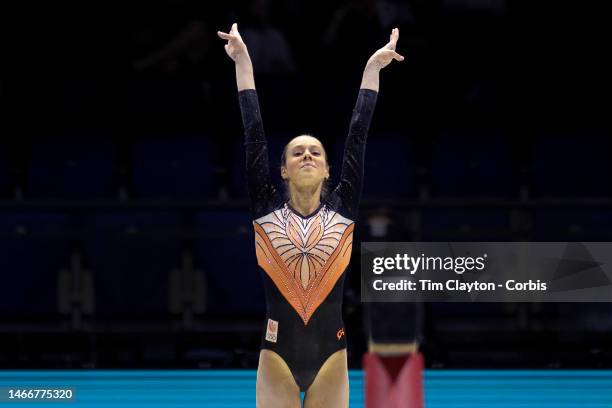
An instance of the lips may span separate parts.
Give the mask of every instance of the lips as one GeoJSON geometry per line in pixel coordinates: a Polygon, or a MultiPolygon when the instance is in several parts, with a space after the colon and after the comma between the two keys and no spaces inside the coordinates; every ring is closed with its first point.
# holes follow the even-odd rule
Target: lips
{"type": "Polygon", "coordinates": [[[303,165],[302,164],[301,168],[312,167],[312,168],[316,168],[316,166],[314,164],[308,163],[303,165]]]}

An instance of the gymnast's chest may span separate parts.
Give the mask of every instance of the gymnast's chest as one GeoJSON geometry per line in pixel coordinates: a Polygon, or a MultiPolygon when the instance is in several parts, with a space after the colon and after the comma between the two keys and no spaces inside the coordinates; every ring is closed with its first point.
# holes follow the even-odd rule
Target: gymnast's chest
{"type": "Polygon", "coordinates": [[[258,254],[264,252],[268,255],[263,259],[258,256],[260,262],[270,263],[270,258],[274,258],[273,263],[282,265],[283,269],[299,282],[303,288],[307,288],[326,266],[338,257],[343,258],[350,254],[350,249],[352,241],[354,222],[323,205],[316,213],[308,217],[303,217],[292,210],[285,203],[283,207],[255,220],[254,225],[256,236],[256,243],[258,254]],[[345,254],[338,254],[340,250],[344,250],[345,254]],[[346,251],[347,244],[349,248],[347,255],[346,251]]]}

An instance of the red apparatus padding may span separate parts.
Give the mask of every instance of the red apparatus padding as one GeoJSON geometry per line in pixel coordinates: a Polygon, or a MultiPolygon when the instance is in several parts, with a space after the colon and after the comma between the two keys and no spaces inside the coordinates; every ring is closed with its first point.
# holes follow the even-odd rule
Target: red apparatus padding
{"type": "Polygon", "coordinates": [[[424,363],[423,356],[419,353],[414,353],[406,356],[394,357],[382,357],[372,353],[366,353],[363,358],[363,363],[365,375],[365,394],[366,408],[423,408],[423,375],[424,363]]]}

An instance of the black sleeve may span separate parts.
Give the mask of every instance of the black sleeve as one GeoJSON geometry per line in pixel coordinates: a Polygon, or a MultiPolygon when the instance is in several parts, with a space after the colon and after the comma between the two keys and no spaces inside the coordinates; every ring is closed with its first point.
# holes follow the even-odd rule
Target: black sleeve
{"type": "Polygon", "coordinates": [[[337,186],[333,191],[341,203],[339,203],[350,216],[356,217],[363,186],[363,178],[365,154],[365,148],[368,131],[376,103],[378,92],[367,89],[360,89],[355,107],[353,111],[348,134],[345,144],[341,174],[339,182],[337,186]]]}
{"type": "Polygon", "coordinates": [[[263,128],[263,124],[258,101],[257,92],[253,89],[239,91],[239,101],[245,134],[246,165],[247,181],[247,186],[251,203],[251,209],[252,213],[255,218],[265,215],[276,197],[276,190],[272,183],[270,174],[267,144],[263,128]]]}

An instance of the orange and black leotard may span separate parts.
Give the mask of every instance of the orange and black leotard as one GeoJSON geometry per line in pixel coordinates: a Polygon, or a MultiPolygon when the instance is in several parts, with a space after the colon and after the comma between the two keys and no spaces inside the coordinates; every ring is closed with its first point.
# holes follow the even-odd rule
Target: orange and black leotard
{"type": "Polygon", "coordinates": [[[262,348],[274,351],[286,362],[301,390],[306,391],[327,358],[337,351],[346,347],[342,310],[344,272],[350,260],[354,227],[362,188],[365,148],[367,133],[377,99],[377,92],[361,88],[352,116],[345,147],[340,182],[324,197],[320,206],[311,214],[304,216],[293,209],[271,182],[267,148],[256,90],[245,90],[238,93],[245,133],[247,180],[254,226],[257,261],[262,270],[267,306],[262,348]]]}

